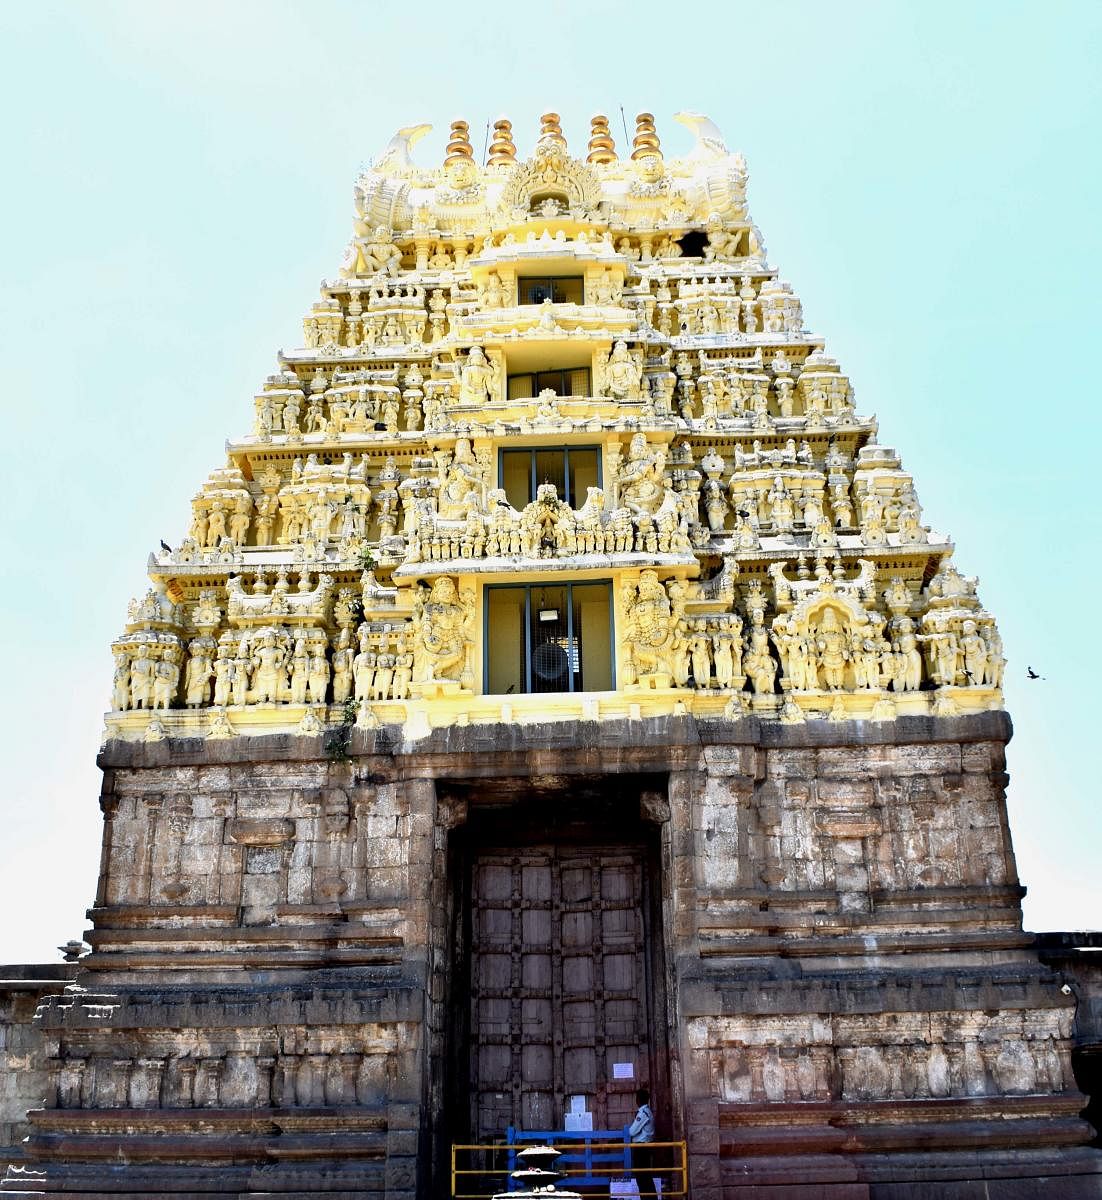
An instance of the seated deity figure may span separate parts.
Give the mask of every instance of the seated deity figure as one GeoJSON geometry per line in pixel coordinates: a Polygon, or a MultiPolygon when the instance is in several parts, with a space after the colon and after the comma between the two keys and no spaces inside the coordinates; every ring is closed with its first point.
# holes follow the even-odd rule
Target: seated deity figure
{"type": "Polygon", "coordinates": [[[496,365],[488,360],[483,349],[479,346],[472,346],[461,369],[459,401],[461,405],[472,405],[481,406],[496,399],[499,392],[499,373],[496,365]]]}
{"type": "Polygon", "coordinates": [[[470,495],[474,494],[476,504],[480,507],[483,490],[483,476],[469,439],[461,438],[457,440],[452,460],[441,468],[441,480],[437,498],[437,508],[439,517],[444,520],[460,520],[467,516],[472,503],[470,495]]]}
{"type": "Polygon", "coordinates": [[[617,340],[603,368],[605,390],[610,397],[618,400],[637,399],[641,396],[642,384],[642,370],[639,364],[632,356],[623,340],[617,340]]]}
{"type": "Polygon", "coordinates": [[[460,599],[455,583],[450,577],[442,576],[435,581],[427,597],[423,593],[416,600],[413,622],[415,643],[420,652],[419,682],[461,682],[466,667],[470,644],[469,624],[473,609],[472,601],[460,599]]]}
{"type": "Polygon", "coordinates": [[[666,462],[665,448],[651,448],[644,433],[637,433],[632,437],[626,461],[619,467],[618,478],[620,503],[636,516],[653,516],[665,497],[664,473],[666,462]]]}
{"type": "Polygon", "coordinates": [[[359,255],[364,273],[370,274],[385,272],[390,275],[396,274],[401,258],[401,249],[394,244],[392,233],[386,226],[379,225],[375,228],[371,237],[362,241],[359,247],[359,255]]]}

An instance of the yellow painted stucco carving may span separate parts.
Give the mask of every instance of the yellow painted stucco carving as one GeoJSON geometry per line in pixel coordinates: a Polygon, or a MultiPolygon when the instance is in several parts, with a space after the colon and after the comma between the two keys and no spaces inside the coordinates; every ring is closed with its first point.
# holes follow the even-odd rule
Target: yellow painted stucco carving
{"type": "Polygon", "coordinates": [[[303,320],[303,346],[285,352],[255,398],[251,427],[194,496],[186,537],[149,558],[150,593],[133,604],[117,641],[108,728],[113,737],[227,736],[276,731],[314,733],[343,720],[403,725],[410,738],[447,723],[620,718],[665,713],[794,721],[964,713],[1002,707],[1003,650],[995,622],[952,563],[948,538],[924,525],[913,481],[895,451],[876,442],[876,421],[858,414],[849,380],[804,322],[799,298],[767,262],[764,242],[746,207],[747,167],[706,116],[677,113],[696,141],[685,157],[667,157],[653,116],[640,114],[631,148],[618,155],[608,118],[598,115],[575,157],[555,113],[547,113],[532,155],[520,161],[510,121],[496,121],[485,167],[477,164],[466,121],[453,122],[443,165],[424,169],[411,155],[429,125],[404,127],[355,184],[353,233],[339,267],[303,320]]]}

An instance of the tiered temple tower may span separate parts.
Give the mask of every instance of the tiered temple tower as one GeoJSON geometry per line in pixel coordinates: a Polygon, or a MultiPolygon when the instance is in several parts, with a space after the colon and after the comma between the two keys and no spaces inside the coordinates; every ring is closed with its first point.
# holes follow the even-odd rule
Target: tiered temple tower
{"type": "Polygon", "coordinates": [[[624,1125],[640,1082],[654,1093],[661,1137],[688,1140],[691,1196],[961,1196],[1061,1175],[1065,1196],[1100,1194],[1068,1056],[1073,1003],[1028,949],[1005,810],[1002,640],[945,535],[924,522],[914,483],[773,267],[746,204],[746,166],[707,117],[682,112],[693,149],[669,159],[650,113],[618,154],[607,117],[594,117],[586,151],[572,155],[557,114],[547,113],[527,160],[503,118],[479,167],[466,121],[453,122],[442,167],[424,169],[410,155],[428,125],[403,128],[355,185],[354,237],[304,319],[304,339],[256,394],[251,425],[193,497],[188,535],[148,561],[152,588],[131,606],[119,638],[104,751],[102,874],[78,985],[41,1006],[54,1083],[8,1191],[38,1194],[447,1196],[450,1144],[499,1140],[507,1128],[560,1129],[569,1097],[583,1095],[599,1129],[624,1125]]]}

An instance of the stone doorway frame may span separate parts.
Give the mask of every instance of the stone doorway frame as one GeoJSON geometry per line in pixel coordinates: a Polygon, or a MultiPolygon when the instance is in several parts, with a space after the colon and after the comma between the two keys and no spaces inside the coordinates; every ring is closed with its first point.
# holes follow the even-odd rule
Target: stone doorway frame
{"type": "Polygon", "coordinates": [[[613,846],[629,843],[640,847],[643,867],[644,968],[651,993],[648,1008],[648,1036],[652,1066],[651,1088],[658,1105],[660,1134],[675,1138],[684,1137],[684,1110],[672,921],[671,838],[667,772],[609,772],[602,774],[466,777],[458,773],[436,781],[436,814],[432,879],[433,919],[429,937],[433,950],[427,999],[428,1119],[433,1186],[445,1185],[451,1144],[468,1138],[470,940],[468,911],[473,858],[478,848],[479,826],[496,814],[512,827],[494,829],[494,845],[562,844],[566,839],[545,824],[549,805],[561,811],[564,801],[605,804],[605,812],[582,833],[586,842],[613,846]]]}

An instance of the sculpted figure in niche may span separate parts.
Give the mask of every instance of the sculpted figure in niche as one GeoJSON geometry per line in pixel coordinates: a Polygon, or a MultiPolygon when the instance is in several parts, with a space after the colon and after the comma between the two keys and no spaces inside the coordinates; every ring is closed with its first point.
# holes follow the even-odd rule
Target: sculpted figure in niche
{"type": "Polygon", "coordinates": [[[298,638],[295,643],[290,660],[290,678],[289,689],[291,704],[301,704],[305,703],[307,693],[309,662],[304,639],[298,638]]]}
{"type": "Polygon", "coordinates": [[[228,645],[219,645],[214,665],[214,706],[223,708],[230,703],[232,685],[234,673],[234,665],[231,649],[228,645]]]}
{"type": "Polygon", "coordinates": [[[987,646],[978,632],[976,623],[971,620],[964,620],[962,627],[962,635],[960,639],[960,649],[963,657],[966,680],[969,686],[981,686],[985,680],[987,672],[987,646]]]}
{"type": "Polygon", "coordinates": [[[314,640],[308,647],[307,679],[308,685],[308,698],[310,702],[315,704],[324,703],[329,684],[330,672],[329,664],[325,652],[325,639],[314,640]]]}
{"type": "Polygon", "coordinates": [[[996,627],[992,624],[986,632],[985,642],[987,650],[984,682],[990,686],[1001,687],[1005,665],[1005,658],[1003,654],[1003,643],[996,627]]]}
{"type": "Polygon", "coordinates": [[[252,501],[249,496],[241,496],[235,501],[233,514],[230,520],[229,529],[229,536],[237,546],[243,546],[246,542],[251,519],[252,501]]]}
{"type": "Polygon", "coordinates": [[[483,289],[483,303],[486,309],[499,309],[506,305],[506,292],[505,288],[496,272],[490,272],[483,289]]]}
{"type": "Polygon", "coordinates": [[[665,497],[664,474],[666,462],[665,448],[651,448],[644,433],[637,433],[632,437],[627,458],[619,469],[618,476],[620,503],[635,516],[653,516],[665,497]]]}
{"type": "Polygon", "coordinates": [[[114,661],[115,665],[113,677],[111,706],[114,711],[124,711],[130,707],[130,662],[129,657],[125,650],[114,651],[114,661]]]}
{"type": "Polygon", "coordinates": [[[893,646],[894,668],[892,672],[893,690],[898,691],[916,691],[921,687],[922,665],[922,658],[912,620],[903,617],[898,624],[898,635],[893,646]]]}
{"type": "Polygon", "coordinates": [[[360,244],[360,257],[364,273],[370,274],[384,272],[390,275],[396,274],[401,258],[401,250],[394,243],[391,230],[381,225],[375,228],[371,237],[360,244]]]}
{"type": "Polygon", "coordinates": [[[179,679],[179,666],[176,651],[171,647],[165,646],[154,666],[153,693],[153,709],[171,709],[179,679]]]}
{"type": "Polygon", "coordinates": [[[287,657],[285,649],[278,644],[276,633],[270,629],[263,632],[260,643],[252,657],[255,670],[254,679],[255,699],[257,703],[279,703],[283,698],[283,694],[287,687],[286,662],[287,657]]]}
{"type": "Polygon", "coordinates": [[[249,644],[247,639],[243,637],[237,646],[232,665],[232,677],[231,698],[233,705],[243,705],[248,703],[250,684],[254,674],[254,666],[249,654],[249,644]]]}
{"type": "Polygon", "coordinates": [[[496,364],[491,363],[480,346],[472,346],[461,369],[459,401],[461,405],[482,406],[497,399],[499,392],[499,374],[496,364]]]}
{"type": "Polygon", "coordinates": [[[840,623],[835,609],[827,607],[820,619],[814,642],[818,660],[818,669],[823,683],[829,690],[841,690],[844,686],[844,674],[849,652],[848,639],[845,631],[840,623]]]}
{"type": "Polygon", "coordinates": [[[623,340],[617,340],[607,360],[603,365],[604,385],[606,393],[611,397],[618,400],[639,399],[642,394],[642,368],[630,351],[623,340]]]}
{"type": "Polygon", "coordinates": [[[185,679],[186,705],[190,708],[197,708],[207,704],[210,694],[210,682],[213,671],[213,666],[208,644],[200,639],[194,639],[190,646],[190,655],[187,666],[185,679]]]}
{"type": "Polygon", "coordinates": [[[682,612],[680,604],[674,604],[654,570],[641,571],[637,587],[626,582],[624,594],[625,624],[625,642],[628,653],[625,668],[626,681],[629,686],[652,687],[669,687],[673,676],[673,654],[682,612]]]}
{"type": "Polygon", "coordinates": [[[354,653],[351,646],[351,633],[349,627],[341,628],[333,656],[332,674],[333,690],[333,703],[338,704],[346,704],[352,693],[352,674],[354,653]]]}
{"type": "Polygon", "coordinates": [[[216,547],[227,534],[225,507],[223,501],[216,499],[212,504],[207,520],[204,544],[207,548],[216,547]]]}
{"type": "Polygon", "coordinates": [[[764,626],[764,618],[761,610],[755,607],[752,611],[752,624],[749,633],[749,643],[744,662],[746,672],[750,679],[754,692],[758,694],[771,694],[775,691],[776,665],[769,648],[769,635],[764,626]]]}
{"type": "Polygon", "coordinates": [[[415,603],[413,626],[415,641],[421,656],[420,681],[461,682],[466,671],[468,651],[471,641],[469,630],[474,602],[460,597],[452,578],[444,576],[436,580],[427,596],[422,591],[415,603]]]}
{"type": "Polygon", "coordinates": [[[446,452],[442,452],[438,460],[441,471],[441,482],[437,499],[438,514],[442,520],[454,520],[465,519],[471,506],[480,507],[483,485],[483,476],[469,439],[459,438],[449,464],[446,458],[446,452]]]}
{"type": "Polygon", "coordinates": [[[377,657],[376,653],[369,649],[369,633],[366,625],[361,627],[359,634],[359,643],[360,649],[353,659],[352,666],[355,699],[360,702],[367,701],[370,697],[377,657]]]}
{"type": "Polygon", "coordinates": [[[152,707],[153,697],[153,687],[156,665],[150,654],[150,646],[143,644],[138,647],[137,656],[131,659],[130,668],[130,708],[139,709],[152,707]]]}
{"type": "Polygon", "coordinates": [[[925,643],[927,662],[931,678],[937,686],[953,686],[957,681],[961,657],[960,648],[956,634],[939,623],[930,633],[918,635],[918,640],[925,643]]]}

